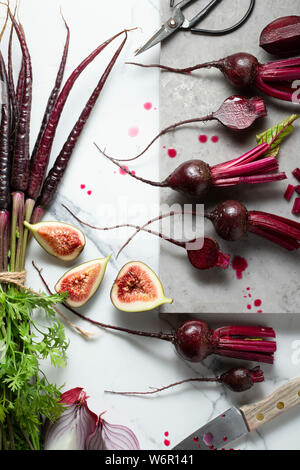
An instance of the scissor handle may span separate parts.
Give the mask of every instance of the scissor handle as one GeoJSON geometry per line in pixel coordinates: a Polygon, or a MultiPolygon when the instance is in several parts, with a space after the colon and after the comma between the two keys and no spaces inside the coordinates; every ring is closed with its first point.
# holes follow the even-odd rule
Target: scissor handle
{"type": "Polygon", "coordinates": [[[221,30],[210,30],[194,28],[191,26],[193,26],[200,21],[199,20],[198,15],[189,22],[190,24],[189,28],[192,33],[197,34],[207,35],[214,36],[220,36],[228,34],[233,32],[240,28],[248,19],[252,13],[254,9],[255,5],[255,0],[251,0],[248,10],[244,16],[239,22],[232,26],[228,28],[221,30]],[[197,21],[195,22],[195,18],[197,18],[197,21]]]}

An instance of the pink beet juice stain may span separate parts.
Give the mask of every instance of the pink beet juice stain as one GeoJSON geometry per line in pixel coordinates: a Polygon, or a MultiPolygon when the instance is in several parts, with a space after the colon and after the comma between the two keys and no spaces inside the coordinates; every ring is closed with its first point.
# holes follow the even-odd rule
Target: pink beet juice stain
{"type": "Polygon", "coordinates": [[[249,303],[247,306],[248,311],[249,310],[253,309],[252,308],[252,307],[249,303]]]}
{"type": "Polygon", "coordinates": [[[90,190],[88,190],[87,193],[89,196],[92,195],[92,191],[90,190]]]}
{"type": "Polygon", "coordinates": [[[212,136],[211,141],[214,143],[218,143],[219,141],[219,137],[217,136],[212,136]]]}
{"type": "Polygon", "coordinates": [[[233,268],[236,272],[236,276],[239,280],[243,278],[243,274],[246,269],[247,269],[248,265],[247,261],[243,258],[239,256],[235,256],[232,262],[232,266],[233,268]]]}
{"type": "Polygon", "coordinates": [[[199,142],[202,143],[206,143],[208,141],[208,137],[205,135],[200,135],[199,138],[199,142]]]}
{"type": "Polygon", "coordinates": [[[81,189],[85,189],[86,185],[85,184],[81,184],[80,187],[81,189]]]}
{"type": "Polygon", "coordinates": [[[137,136],[139,133],[139,128],[137,127],[131,127],[128,131],[128,135],[133,138],[137,136]]]}
{"type": "Polygon", "coordinates": [[[168,154],[170,158],[175,158],[177,156],[177,152],[176,149],[172,148],[171,148],[169,149],[168,150],[168,154]]]}
{"type": "Polygon", "coordinates": [[[212,433],[209,432],[204,434],[203,439],[204,444],[210,448],[214,446],[211,445],[213,444],[213,440],[214,436],[213,437],[212,433]]]}
{"type": "Polygon", "coordinates": [[[167,430],[164,434],[164,437],[165,435],[166,439],[164,439],[164,445],[167,447],[169,447],[171,443],[169,439],[166,438],[169,436],[169,432],[167,430]]]}
{"type": "Polygon", "coordinates": [[[146,102],[144,105],[144,109],[149,111],[150,110],[152,109],[152,103],[150,102],[146,102]]]}
{"type": "Polygon", "coordinates": [[[254,302],[255,307],[260,307],[262,304],[262,300],[258,299],[257,298],[254,302]]]}

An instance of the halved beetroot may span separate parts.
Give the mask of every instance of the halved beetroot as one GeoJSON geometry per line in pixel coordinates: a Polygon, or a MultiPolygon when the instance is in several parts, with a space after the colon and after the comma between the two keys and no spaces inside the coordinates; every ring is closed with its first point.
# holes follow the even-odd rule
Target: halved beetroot
{"type": "Polygon", "coordinates": [[[32,225],[25,221],[24,224],[32,233],[37,242],[50,254],[62,260],[71,261],[76,259],[84,248],[86,242],[84,234],[77,228],[71,225],[55,221],[51,222],[42,222],[32,225]]]}
{"type": "Polygon", "coordinates": [[[91,297],[97,292],[105,273],[107,265],[111,257],[111,254],[109,257],[101,259],[97,259],[80,265],[66,272],[56,284],[55,289],[57,293],[63,293],[68,292],[69,294],[65,302],[72,307],[80,307],[86,304],[91,297]]]}
{"type": "Polygon", "coordinates": [[[152,310],[163,304],[172,303],[174,299],[166,298],[162,285],[156,274],[145,264],[141,262],[135,261],[126,264],[119,273],[115,281],[111,290],[111,300],[114,306],[121,311],[132,312],[139,312],[152,310]]]}

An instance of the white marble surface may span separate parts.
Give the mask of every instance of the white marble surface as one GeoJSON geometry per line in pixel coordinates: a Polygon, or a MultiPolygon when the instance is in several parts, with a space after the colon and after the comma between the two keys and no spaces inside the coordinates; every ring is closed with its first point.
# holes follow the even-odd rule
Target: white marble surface
{"type": "MultiPolygon", "coordinates": [[[[116,214],[109,212],[109,204],[121,205],[125,220],[128,207],[135,208],[127,217],[137,222],[145,219],[143,203],[154,213],[158,200],[157,190],[133,183],[128,177],[115,174],[112,165],[100,158],[93,145],[94,140],[105,145],[110,152],[135,153],[158,128],[158,110],[144,111],[143,104],[148,101],[158,108],[159,75],[154,71],[145,72],[124,65],[125,61],[133,58],[133,51],[149,37],[158,26],[158,0],[119,0],[112,2],[101,0],[54,0],[41,2],[37,0],[23,0],[20,12],[32,54],[34,74],[33,139],[36,133],[56,69],[65,34],[59,15],[60,5],[70,25],[72,34],[68,73],[93,48],[113,33],[125,27],[142,26],[143,32],[132,33],[128,43],[78,144],[69,169],[54,204],[44,219],[72,222],[71,217],[60,207],[63,201],[85,219],[100,225],[107,225],[115,221],[116,214]],[[128,137],[128,129],[135,126],[141,130],[135,139],[128,137]],[[86,185],[85,191],[80,188],[81,183],[86,185]]],[[[77,322],[80,326],[99,335],[89,342],[85,341],[74,332],[66,329],[70,341],[68,366],[64,369],[54,370],[46,363],[44,369],[50,379],[67,389],[78,386],[84,387],[90,397],[89,403],[92,410],[99,413],[106,410],[108,421],[130,426],[136,433],[143,449],[167,449],[164,445],[164,432],[169,431],[172,446],[208,420],[232,405],[240,405],[261,397],[290,377],[294,377],[299,373],[300,353],[300,317],[272,317],[263,316],[261,322],[272,326],[278,330],[279,350],[274,367],[264,366],[267,381],[249,393],[237,396],[225,391],[222,387],[189,385],[153,397],[139,398],[105,395],[104,389],[145,390],[150,386],[160,386],[198,374],[211,375],[225,369],[232,361],[225,362],[212,358],[197,366],[184,363],[167,343],[100,331],[83,322],[77,322]]],[[[157,331],[170,328],[169,322],[154,311],[136,315],[119,312],[112,307],[109,297],[110,288],[118,271],[126,261],[138,258],[157,270],[159,261],[157,240],[147,241],[139,237],[118,261],[112,258],[100,291],[82,311],[94,319],[125,327],[157,331]]],[[[112,52],[110,48],[86,70],[75,86],[61,120],[51,158],[56,156],[70,129],[112,52]]],[[[299,449],[299,410],[277,420],[278,426],[268,425],[262,432],[256,433],[234,447],[244,449],[299,449]]],[[[82,262],[115,252],[129,232],[125,230],[121,234],[86,231],[87,247],[78,261],[82,262]]],[[[51,287],[66,270],[65,266],[41,252],[39,247],[33,242],[27,260],[29,275],[28,283],[35,289],[43,287],[31,266],[32,258],[43,269],[51,287]]],[[[153,179],[158,178],[157,146],[146,160],[133,167],[153,179]]],[[[157,48],[144,55],[143,60],[157,63],[159,52],[157,48]]],[[[215,319],[212,325],[233,322],[229,316],[215,319]]],[[[122,213],[117,219],[122,222],[122,213]]]]}

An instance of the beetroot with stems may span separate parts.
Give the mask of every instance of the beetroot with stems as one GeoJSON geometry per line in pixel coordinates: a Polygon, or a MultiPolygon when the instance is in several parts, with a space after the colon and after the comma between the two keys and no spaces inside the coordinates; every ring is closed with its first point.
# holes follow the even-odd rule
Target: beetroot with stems
{"type": "Polygon", "coordinates": [[[257,119],[267,116],[267,110],[264,101],[261,97],[255,97],[248,99],[245,97],[238,95],[233,95],[226,99],[222,104],[218,110],[205,116],[185,120],[173,124],[164,129],[152,139],[152,141],[146,146],[144,150],[134,157],[130,158],[118,159],[120,161],[131,161],[135,160],[144,154],[153,144],[158,139],[165,134],[175,129],[180,126],[199,122],[206,122],[216,120],[229,129],[233,131],[241,131],[247,129],[252,126],[257,119]]]}
{"type": "Polygon", "coordinates": [[[207,378],[199,377],[187,379],[159,388],[156,388],[150,391],[144,392],[119,392],[108,390],[104,392],[121,395],[149,395],[157,393],[174,387],[180,385],[191,382],[214,382],[219,383],[224,385],[232,391],[239,393],[247,391],[251,389],[256,383],[260,383],[264,381],[264,374],[259,366],[251,370],[242,367],[231,369],[218,377],[212,378],[207,378]]]}
{"type": "MultiPolygon", "coordinates": [[[[174,333],[154,333],[131,329],[105,324],[89,318],[78,312],[64,303],[67,309],[83,320],[105,329],[109,329],[137,336],[157,339],[166,341],[172,343],[175,347],[179,355],[184,359],[191,362],[200,362],[212,354],[234,358],[259,362],[273,364],[274,360],[274,354],[277,348],[276,341],[266,340],[266,338],[276,338],[276,334],[274,330],[268,327],[240,326],[225,326],[212,331],[206,322],[199,320],[190,320],[186,321],[179,326],[174,333]]],[[[51,291],[39,268],[32,262],[49,294],[51,291]]]]}
{"type": "Polygon", "coordinates": [[[228,241],[239,241],[247,232],[251,232],[268,240],[290,251],[297,250],[300,246],[300,223],[272,214],[260,211],[248,211],[246,207],[238,201],[228,200],[218,205],[216,209],[205,214],[205,215],[213,224],[218,235],[222,238],[228,241]]]}
{"type": "Polygon", "coordinates": [[[293,101],[295,90],[292,86],[292,82],[300,78],[300,58],[281,60],[264,64],[260,64],[256,57],[248,53],[242,52],[237,53],[216,61],[208,62],[185,68],[174,68],[158,64],[146,65],[132,62],[128,64],[149,68],[153,67],[172,72],[189,74],[193,71],[208,68],[216,68],[221,71],[228,81],[235,87],[241,89],[253,86],[257,88],[262,92],[275,98],[286,101],[293,101]]]}
{"type": "Polygon", "coordinates": [[[216,165],[212,167],[201,160],[190,160],[181,164],[177,169],[162,182],[155,182],[138,176],[132,173],[115,160],[107,155],[95,144],[100,152],[113,163],[132,177],[141,182],[158,187],[167,187],[188,196],[200,199],[204,198],[212,187],[226,187],[235,186],[241,184],[255,184],[279,181],[287,178],[285,173],[276,173],[279,167],[278,162],[275,157],[265,155],[273,147],[267,143],[263,143],[240,157],[231,161],[216,165]]]}
{"type": "Polygon", "coordinates": [[[190,213],[185,211],[179,212],[173,212],[169,214],[160,216],[147,222],[147,223],[142,226],[136,226],[132,224],[122,224],[110,227],[99,227],[86,223],[79,218],[66,206],[63,203],[62,205],[79,223],[93,229],[101,231],[107,231],[127,227],[131,227],[136,229],[135,234],[129,238],[127,242],[121,247],[116,257],[118,257],[121,252],[138,232],[143,231],[159,237],[169,242],[186,250],[190,263],[197,269],[204,270],[216,267],[227,269],[229,265],[230,256],[222,252],[217,242],[213,238],[207,237],[195,239],[188,241],[180,241],[166,236],[161,233],[156,232],[146,228],[147,226],[156,221],[162,220],[163,218],[179,214],[186,215],[190,213]]]}

